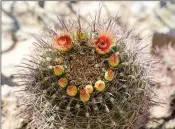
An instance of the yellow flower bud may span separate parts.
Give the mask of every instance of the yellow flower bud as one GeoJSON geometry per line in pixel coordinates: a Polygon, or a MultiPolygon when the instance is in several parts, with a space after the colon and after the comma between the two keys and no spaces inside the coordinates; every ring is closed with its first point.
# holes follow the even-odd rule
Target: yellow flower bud
{"type": "Polygon", "coordinates": [[[101,80],[99,80],[95,82],[95,86],[93,87],[95,87],[97,91],[103,91],[105,88],[105,82],[101,80]]]}
{"type": "Polygon", "coordinates": [[[86,40],[87,38],[87,34],[84,32],[78,32],[77,30],[77,35],[76,35],[78,40],[86,40]]]}
{"type": "Polygon", "coordinates": [[[54,74],[58,76],[62,75],[63,74],[65,69],[64,68],[62,65],[56,65],[58,66],[54,66],[54,74]]]}
{"type": "Polygon", "coordinates": [[[110,56],[108,61],[109,63],[112,67],[116,67],[119,63],[119,53],[117,53],[119,52],[115,53],[110,56]]]}
{"type": "Polygon", "coordinates": [[[63,63],[64,59],[61,57],[57,58],[54,60],[60,64],[63,63]]]}
{"type": "Polygon", "coordinates": [[[86,93],[91,94],[93,91],[93,86],[91,85],[86,85],[85,88],[86,93]]]}
{"type": "Polygon", "coordinates": [[[91,96],[87,93],[85,89],[80,89],[80,99],[82,102],[86,102],[89,101],[90,97],[91,96]]]}
{"type": "Polygon", "coordinates": [[[58,82],[59,86],[63,88],[67,86],[68,82],[68,79],[64,77],[63,77],[59,79],[58,82]]]}
{"type": "Polygon", "coordinates": [[[114,78],[114,71],[112,69],[108,69],[105,73],[105,79],[108,81],[112,81],[114,78]]]}
{"type": "Polygon", "coordinates": [[[67,87],[67,91],[66,91],[69,96],[75,96],[77,93],[77,87],[75,85],[71,85],[67,87]]]}

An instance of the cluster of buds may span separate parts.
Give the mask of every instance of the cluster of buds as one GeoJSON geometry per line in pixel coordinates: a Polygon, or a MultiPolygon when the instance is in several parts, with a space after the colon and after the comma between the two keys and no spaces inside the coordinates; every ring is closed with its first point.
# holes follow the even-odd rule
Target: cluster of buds
{"type": "MultiPolygon", "coordinates": [[[[53,67],[54,75],[61,77],[58,81],[58,85],[62,88],[67,88],[66,91],[67,95],[68,95],[72,97],[77,95],[77,93],[79,93],[79,97],[82,102],[86,102],[89,101],[90,97],[90,93],[91,95],[95,90],[99,92],[103,91],[105,90],[105,86],[108,81],[112,81],[114,78],[114,76],[115,74],[113,69],[119,64],[119,54],[117,51],[116,53],[112,53],[108,59],[109,68],[106,71],[104,75],[104,79],[98,80],[95,82],[94,86],[90,84],[83,87],[84,88],[79,88],[78,86],[71,84],[69,84],[69,79],[64,76],[65,71],[65,67],[63,65],[59,65],[65,61],[64,60],[62,57],[54,59],[60,64],[56,66],[53,67]]],[[[102,55],[107,54],[112,51],[112,44],[113,40],[109,33],[104,33],[100,32],[98,36],[95,39],[91,40],[95,49],[97,53],[102,55]]],[[[65,52],[73,48],[73,43],[74,39],[71,39],[71,35],[70,37],[69,34],[62,34],[62,35],[54,37],[54,47],[58,50],[62,52],[65,52]]],[[[77,31],[76,33],[75,40],[86,40],[88,37],[88,36],[85,32],[81,32],[77,31]]]]}

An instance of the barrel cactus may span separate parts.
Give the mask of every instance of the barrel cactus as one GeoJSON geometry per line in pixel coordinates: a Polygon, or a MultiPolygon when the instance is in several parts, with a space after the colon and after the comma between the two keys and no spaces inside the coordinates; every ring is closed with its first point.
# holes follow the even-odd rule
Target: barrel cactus
{"type": "Polygon", "coordinates": [[[170,86],[174,87],[175,86],[175,82],[174,77],[175,79],[175,72],[174,74],[175,68],[175,46],[173,46],[170,42],[169,45],[167,45],[161,48],[155,50],[156,52],[157,57],[160,61],[160,62],[157,68],[159,70],[157,70],[160,75],[161,76],[163,77],[166,82],[167,83],[163,83],[161,80],[159,85],[164,86],[170,86]]]}
{"type": "Polygon", "coordinates": [[[24,95],[21,97],[24,103],[22,110],[21,108],[22,117],[30,120],[28,126],[29,128],[46,129],[120,129],[131,128],[136,129],[144,126],[148,116],[148,111],[150,103],[150,99],[149,95],[151,82],[149,77],[150,67],[150,62],[146,62],[146,58],[143,63],[144,56],[139,56],[144,47],[140,46],[140,42],[133,39],[130,35],[131,31],[125,31],[117,25],[117,17],[110,18],[106,21],[101,20],[99,11],[95,17],[95,20],[87,22],[81,22],[79,15],[75,21],[70,20],[67,22],[60,20],[61,29],[58,25],[53,29],[49,28],[44,31],[44,37],[38,36],[34,36],[37,42],[34,43],[35,47],[29,58],[25,58],[21,66],[21,71],[17,76],[21,80],[19,85],[24,86],[24,95]]]}
{"type": "Polygon", "coordinates": [[[164,79],[161,81],[159,81],[159,86],[162,87],[168,87],[172,89],[170,93],[171,97],[170,98],[171,103],[170,101],[170,104],[173,112],[175,108],[175,46],[173,46],[170,42],[169,44],[161,48],[160,48],[157,50],[156,51],[157,58],[161,61],[160,62],[157,68],[158,68],[157,71],[160,77],[164,79]]]}

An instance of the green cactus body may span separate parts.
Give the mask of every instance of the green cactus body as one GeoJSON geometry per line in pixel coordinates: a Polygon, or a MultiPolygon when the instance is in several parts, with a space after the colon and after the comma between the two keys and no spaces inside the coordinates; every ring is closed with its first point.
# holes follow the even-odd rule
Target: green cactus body
{"type": "MultiPolygon", "coordinates": [[[[137,45],[131,50],[128,46],[128,36],[125,34],[117,34],[118,29],[117,28],[116,18],[112,18],[108,22],[100,23],[94,21],[87,26],[82,26],[79,17],[76,27],[69,27],[66,23],[61,21],[62,27],[61,33],[57,33],[58,29],[53,30],[48,28],[47,32],[49,41],[36,37],[37,43],[35,43],[36,49],[32,54],[30,59],[25,59],[25,65],[21,67],[26,70],[25,73],[19,74],[20,79],[25,80],[25,92],[27,95],[22,97],[26,99],[24,102],[27,106],[24,110],[25,117],[31,120],[28,127],[40,129],[120,129],[131,128],[135,129],[145,125],[145,118],[147,118],[150,101],[148,96],[149,90],[149,80],[147,80],[147,73],[144,65],[139,63],[137,56],[139,52],[137,45]],[[110,58],[111,54],[117,54],[110,58]],[[106,72],[109,68],[110,70],[106,72]]],[[[133,44],[129,46],[134,46],[133,44]]]]}

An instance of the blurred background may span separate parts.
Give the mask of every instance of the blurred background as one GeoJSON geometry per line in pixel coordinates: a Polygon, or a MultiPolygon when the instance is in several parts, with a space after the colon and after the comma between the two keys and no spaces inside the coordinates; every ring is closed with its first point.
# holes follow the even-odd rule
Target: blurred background
{"type": "MultiPolygon", "coordinates": [[[[103,18],[114,16],[118,13],[119,16],[118,23],[121,27],[125,27],[126,29],[130,29],[134,28],[133,35],[140,39],[146,39],[146,41],[154,47],[158,46],[159,47],[172,41],[175,45],[175,2],[165,1],[146,1],[148,2],[131,1],[124,2],[122,1],[98,2],[92,1],[90,2],[60,1],[7,1],[2,1],[2,48],[1,52],[2,56],[2,71],[1,75],[2,103],[1,107],[2,111],[2,129],[25,129],[27,123],[24,122],[23,119],[16,116],[18,107],[18,101],[16,97],[13,93],[21,88],[20,87],[16,87],[16,83],[14,81],[13,75],[16,71],[15,65],[20,64],[20,62],[25,55],[30,54],[30,50],[32,47],[32,42],[35,40],[29,35],[30,33],[39,34],[42,32],[42,28],[46,27],[50,27],[58,22],[57,17],[58,15],[62,19],[67,19],[71,17],[75,18],[77,14],[77,10],[80,10],[81,20],[86,19],[86,16],[90,13],[94,14],[98,9],[100,3],[102,6],[102,14],[103,18]]],[[[175,129],[175,118],[171,114],[168,103],[165,103],[160,106],[156,106],[151,109],[151,116],[158,119],[156,122],[150,122],[148,125],[149,128],[160,128],[175,129]]],[[[175,88],[173,87],[164,87],[156,90],[158,97],[165,102],[168,102],[170,96],[173,92],[175,88]]],[[[150,53],[152,48],[149,49],[150,53]]]]}

